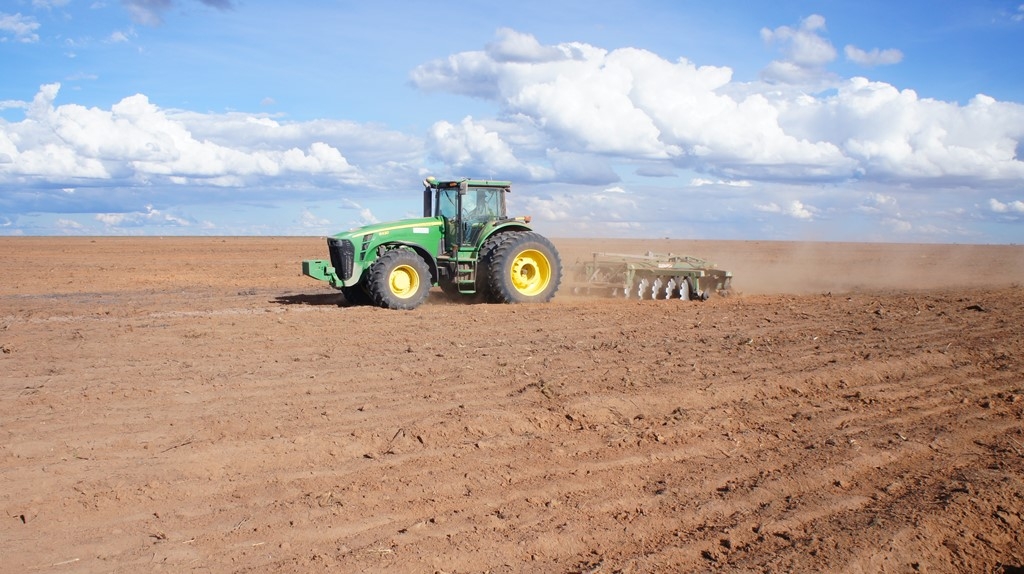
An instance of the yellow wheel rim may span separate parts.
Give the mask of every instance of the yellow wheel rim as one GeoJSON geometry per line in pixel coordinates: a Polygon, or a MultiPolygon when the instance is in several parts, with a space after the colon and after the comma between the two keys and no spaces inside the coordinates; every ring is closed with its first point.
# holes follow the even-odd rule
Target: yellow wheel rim
{"type": "Polygon", "coordinates": [[[404,299],[412,297],[419,289],[420,283],[420,279],[419,275],[415,269],[408,265],[400,265],[391,271],[388,282],[390,290],[396,297],[404,299]]]}
{"type": "Polygon", "coordinates": [[[534,296],[543,292],[551,281],[552,269],[548,259],[541,251],[529,249],[523,251],[516,256],[511,267],[511,282],[515,289],[524,296],[534,296]]]}

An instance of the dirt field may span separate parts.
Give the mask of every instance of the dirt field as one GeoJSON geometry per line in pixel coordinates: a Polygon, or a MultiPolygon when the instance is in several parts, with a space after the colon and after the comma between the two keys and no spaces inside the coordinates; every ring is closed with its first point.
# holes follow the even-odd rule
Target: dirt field
{"type": "Polygon", "coordinates": [[[690,572],[1023,572],[1024,540],[1024,248],[1017,246],[946,246],[737,242],[555,240],[567,264],[593,250],[641,253],[649,249],[705,256],[735,273],[736,296],[700,302],[631,301],[559,296],[544,306],[457,305],[432,292],[429,303],[411,313],[342,305],[341,295],[298,273],[301,259],[327,256],[320,238],[4,238],[0,248],[0,572],[690,572]]]}

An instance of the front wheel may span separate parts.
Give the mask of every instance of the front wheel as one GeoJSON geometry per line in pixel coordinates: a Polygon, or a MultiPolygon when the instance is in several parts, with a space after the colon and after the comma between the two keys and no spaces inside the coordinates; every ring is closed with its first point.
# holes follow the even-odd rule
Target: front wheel
{"type": "Polygon", "coordinates": [[[546,302],[553,297],[558,288],[561,279],[562,271],[559,255],[551,242],[541,235],[531,232],[511,233],[496,246],[488,259],[488,273],[489,293],[495,302],[506,303],[546,302]]]}
{"type": "Polygon", "coordinates": [[[378,306],[392,309],[411,310],[423,303],[427,297],[431,284],[430,271],[425,261],[415,252],[405,249],[395,249],[385,253],[374,262],[369,270],[368,292],[373,303],[378,306]]]}

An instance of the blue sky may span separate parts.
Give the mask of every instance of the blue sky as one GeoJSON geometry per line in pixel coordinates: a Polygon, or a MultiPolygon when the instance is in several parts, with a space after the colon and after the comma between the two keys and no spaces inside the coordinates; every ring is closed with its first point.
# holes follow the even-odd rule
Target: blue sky
{"type": "Polygon", "coordinates": [[[467,2],[171,0],[6,0],[0,8],[0,235],[320,235],[417,213],[424,176],[512,179],[511,210],[533,216],[538,230],[554,237],[645,237],[978,243],[1024,242],[1024,5],[1021,0],[696,2],[684,0],[467,2]]]}

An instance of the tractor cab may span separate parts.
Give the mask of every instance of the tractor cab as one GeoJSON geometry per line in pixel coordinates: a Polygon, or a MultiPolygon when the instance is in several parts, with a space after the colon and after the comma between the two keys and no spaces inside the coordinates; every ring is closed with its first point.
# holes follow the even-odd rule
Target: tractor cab
{"type": "Polygon", "coordinates": [[[506,181],[468,180],[441,182],[429,177],[425,182],[424,199],[424,217],[441,217],[444,223],[445,251],[451,253],[459,247],[472,247],[480,245],[483,232],[495,221],[507,219],[506,211],[505,194],[510,190],[511,183],[506,181]]]}

